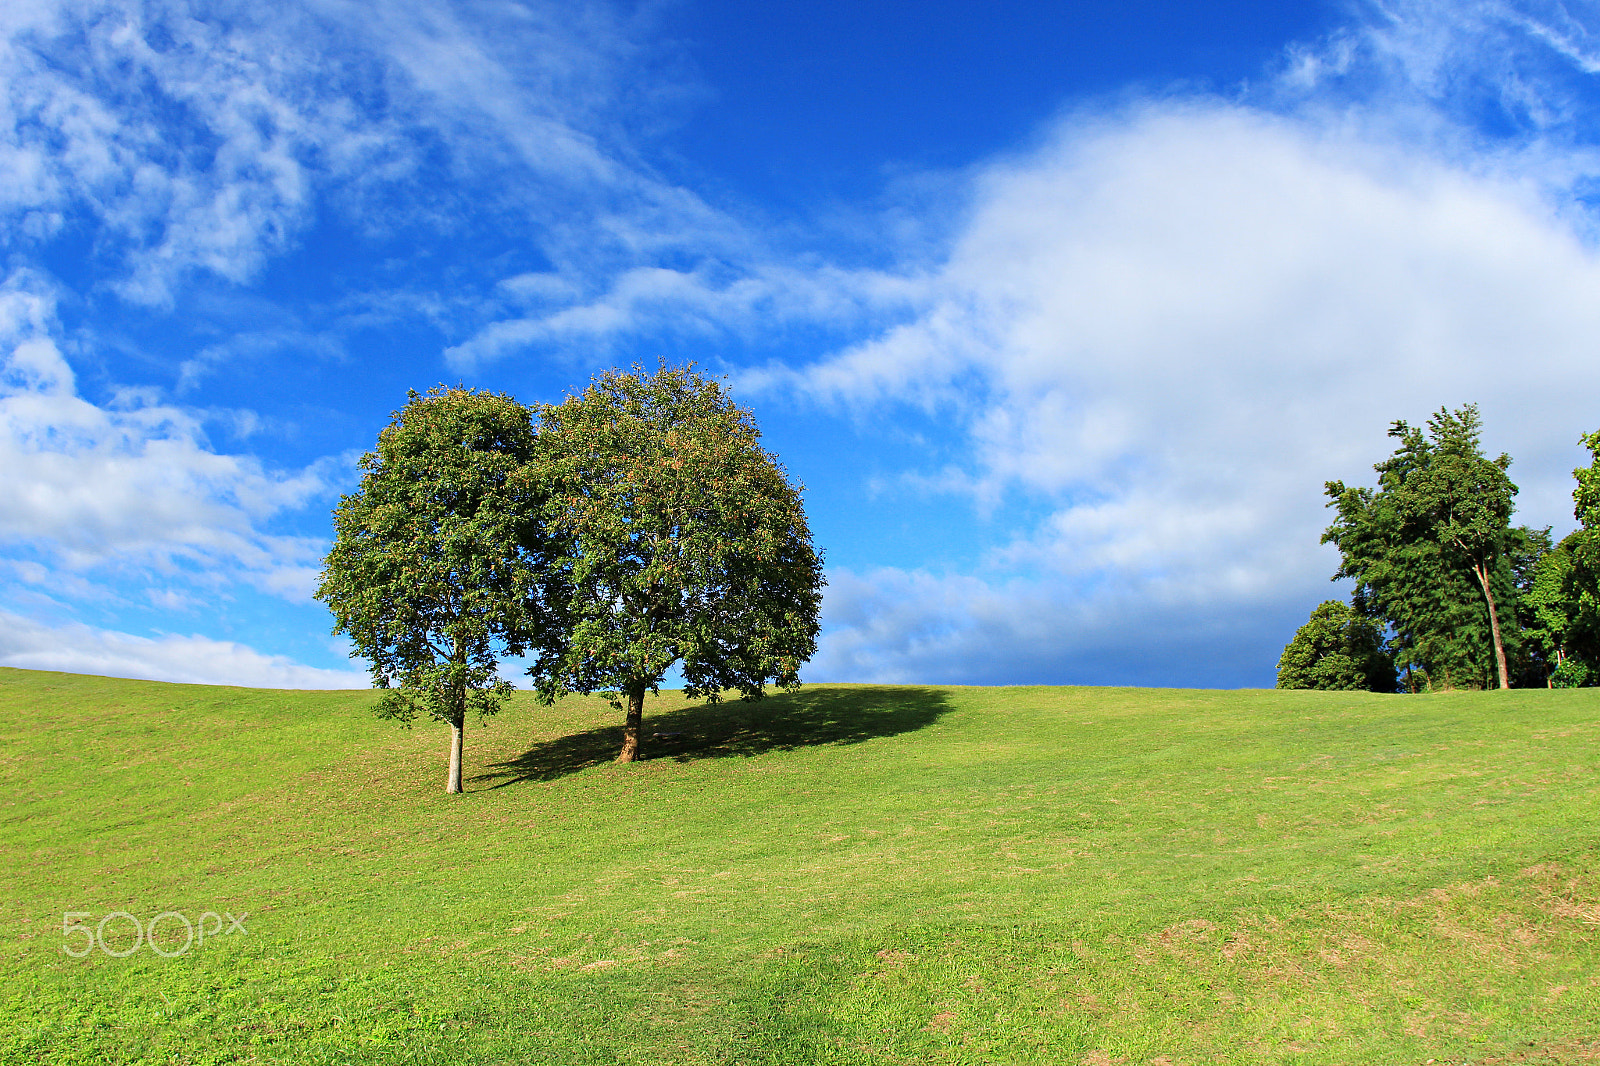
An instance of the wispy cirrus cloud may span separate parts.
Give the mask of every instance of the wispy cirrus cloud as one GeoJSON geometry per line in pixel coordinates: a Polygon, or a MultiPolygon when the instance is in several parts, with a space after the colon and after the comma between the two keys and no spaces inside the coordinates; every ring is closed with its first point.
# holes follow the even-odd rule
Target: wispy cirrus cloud
{"type": "MultiPolygon", "coordinates": [[[[314,56],[258,32],[250,8],[239,4],[232,19],[203,18],[198,4],[32,3],[8,6],[0,51],[0,76],[8,90],[0,102],[0,169],[28,178],[14,183],[0,201],[22,242],[47,240],[65,229],[86,228],[93,236],[93,257],[118,295],[137,303],[171,305],[174,286],[198,270],[242,283],[291,245],[313,214],[313,185],[318,174],[378,170],[391,138],[329,91],[337,75],[316,65],[314,56]]],[[[327,40],[327,29],[289,9],[274,8],[284,36],[327,40]]]]}
{"type": "Polygon", "coordinates": [[[418,228],[449,234],[470,217],[496,217],[521,230],[558,273],[594,282],[648,263],[659,253],[743,243],[749,234],[690,190],[657,174],[636,150],[635,140],[675,104],[672,80],[638,75],[671,64],[671,48],[647,42],[648,10],[629,17],[605,3],[458,4],[440,0],[383,6],[324,0],[266,6],[215,0],[30,0],[0,13],[0,176],[0,211],[15,242],[37,244],[74,229],[92,235],[94,264],[121,297],[139,303],[170,307],[176,287],[199,272],[242,284],[296,245],[320,212],[337,211],[356,230],[380,232],[418,228]]]}
{"type": "Polygon", "coordinates": [[[506,303],[521,305],[526,313],[497,319],[443,354],[452,367],[477,367],[526,349],[560,349],[570,345],[602,346],[643,337],[756,337],[791,323],[825,323],[831,328],[856,327],[901,313],[920,293],[920,287],[903,277],[879,271],[850,271],[828,266],[805,270],[757,259],[735,268],[716,261],[690,271],[657,266],[631,268],[614,277],[605,291],[587,298],[553,274],[517,275],[501,284],[506,303]]]}

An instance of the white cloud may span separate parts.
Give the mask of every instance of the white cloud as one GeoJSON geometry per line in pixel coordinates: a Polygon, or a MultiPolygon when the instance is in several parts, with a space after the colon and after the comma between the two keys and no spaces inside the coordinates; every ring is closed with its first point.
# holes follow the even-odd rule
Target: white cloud
{"type": "Polygon", "coordinates": [[[1600,262],[1553,216],[1532,211],[1515,190],[1369,145],[1347,143],[1285,120],[1214,102],[1147,108],[1111,121],[1068,123],[1038,156],[991,170],[980,185],[981,209],[935,283],[937,303],[924,317],[802,375],[815,393],[844,396],[910,395],[976,371],[987,388],[965,408],[979,466],[991,483],[1072,498],[1053,526],[1072,548],[1063,565],[1129,565],[1280,528],[1290,510],[1313,521],[1324,477],[1358,478],[1383,449],[1383,430],[1395,416],[1419,419],[1441,404],[1483,403],[1493,445],[1509,447],[1528,464],[1564,453],[1593,416],[1584,399],[1600,380],[1589,342],[1600,327],[1600,262]]]}
{"type": "Polygon", "coordinates": [[[449,233],[465,215],[497,212],[513,218],[562,275],[594,285],[676,249],[743,245],[744,229],[688,190],[655,174],[636,150],[637,129],[674,100],[671,81],[639,79],[670,46],[642,44],[650,13],[625,16],[608,3],[531,1],[466,8],[441,0],[384,5],[327,0],[268,5],[190,0],[32,0],[0,11],[0,216],[19,236],[46,239],[87,216],[94,226],[94,260],[122,298],[165,307],[198,271],[241,284],[255,277],[269,260],[295,247],[319,212],[336,212],[352,227],[381,232],[415,223],[449,233]]]}
{"type": "Polygon", "coordinates": [[[292,600],[308,600],[324,544],[313,538],[275,535],[262,530],[269,518],[329,494],[334,464],[325,461],[288,474],[269,471],[254,457],[222,454],[209,447],[200,421],[185,410],[132,398],[122,405],[96,406],[78,396],[72,371],[50,335],[51,300],[30,289],[28,277],[14,277],[0,289],[0,465],[0,542],[31,546],[70,571],[143,569],[166,580],[177,578],[213,583],[242,580],[292,600]]]}
{"type": "Polygon", "coordinates": [[[197,635],[167,635],[153,639],[77,624],[52,627],[0,609],[0,666],[188,683],[284,689],[344,689],[369,687],[370,679],[362,672],[309,668],[281,655],[267,655],[240,644],[197,635]]]}
{"type": "MultiPolygon", "coordinates": [[[[223,340],[208,346],[179,364],[175,391],[181,394],[194,390],[215,368],[244,360],[265,362],[273,358],[313,356],[329,360],[342,358],[347,354],[343,346],[327,335],[312,333],[290,327],[233,333],[223,340]]],[[[242,413],[234,417],[235,431],[246,436],[258,428],[253,413],[242,413]]]]}
{"type": "Polygon", "coordinates": [[[238,21],[206,21],[189,3],[108,3],[91,1],[23,4],[9,9],[0,46],[0,78],[9,90],[0,100],[0,168],[25,178],[0,195],[0,210],[43,237],[68,218],[87,211],[98,223],[96,255],[122,266],[114,285],[123,297],[140,303],[170,305],[175,284],[197,269],[240,283],[256,273],[268,257],[286,250],[311,217],[313,175],[332,166],[375,167],[385,138],[339,101],[310,90],[326,79],[303,49],[283,48],[283,38],[324,39],[322,27],[288,9],[272,8],[284,36],[256,34],[246,7],[238,9],[238,21]]]}
{"type": "Polygon", "coordinates": [[[444,353],[452,367],[477,367],[531,346],[560,347],[580,342],[590,346],[624,336],[676,334],[682,336],[755,335],[785,321],[823,321],[835,326],[872,321],[902,307],[918,290],[904,280],[872,271],[850,272],[827,267],[804,271],[756,260],[735,269],[714,262],[694,271],[653,266],[621,271],[598,296],[584,300],[572,286],[555,281],[550,274],[520,275],[503,281],[500,288],[535,306],[535,313],[496,320],[444,353]]]}

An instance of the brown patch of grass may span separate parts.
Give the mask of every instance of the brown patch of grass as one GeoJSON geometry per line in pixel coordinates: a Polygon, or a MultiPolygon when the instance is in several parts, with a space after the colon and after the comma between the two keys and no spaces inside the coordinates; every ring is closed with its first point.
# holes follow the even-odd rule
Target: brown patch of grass
{"type": "Polygon", "coordinates": [[[1102,1012],[1106,1009],[1103,1004],[1099,995],[1089,992],[1082,992],[1062,1002],[1062,1007],[1069,1010],[1075,1009],[1097,1014],[1102,1012]]]}
{"type": "Polygon", "coordinates": [[[1229,936],[1220,948],[1221,953],[1225,959],[1231,962],[1241,955],[1250,951],[1252,944],[1249,934],[1243,931],[1238,931],[1229,936]]]}
{"type": "Polygon", "coordinates": [[[1123,1057],[1119,1056],[1114,1058],[1107,1052],[1097,1048],[1081,1060],[1082,1066],[1112,1066],[1128,1061],[1123,1057]]]}

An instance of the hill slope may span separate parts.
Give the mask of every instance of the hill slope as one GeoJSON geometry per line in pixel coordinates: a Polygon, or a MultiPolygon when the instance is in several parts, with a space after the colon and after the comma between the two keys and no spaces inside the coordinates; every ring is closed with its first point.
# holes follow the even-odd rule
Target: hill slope
{"type": "MultiPolygon", "coordinates": [[[[599,700],[522,703],[467,736],[468,794],[442,793],[446,730],[403,731],[368,715],[371,692],[270,692],[0,670],[0,1060],[53,1062],[547,1062],[613,1063],[1584,1061],[1600,1052],[1600,690],[1412,696],[1269,691],[817,686],[756,704],[686,707],[673,693],[647,707],[646,732],[674,733],[631,768],[610,764],[621,719],[599,700]],[[167,911],[150,943],[126,956],[68,957],[115,911],[145,922],[167,911]],[[243,917],[176,955],[203,912],[243,917]]],[[[102,940],[113,952],[135,944],[128,918],[110,918],[102,940]]]]}

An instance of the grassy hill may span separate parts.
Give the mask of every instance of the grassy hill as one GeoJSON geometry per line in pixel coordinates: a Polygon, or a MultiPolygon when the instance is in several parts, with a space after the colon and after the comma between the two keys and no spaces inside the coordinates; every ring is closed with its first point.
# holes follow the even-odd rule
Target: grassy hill
{"type": "MultiPolygon", "coordinates": [[[[647,706],[646,730],[682,735],[655,743],[645,763],[613,766],[621,717],[597,700],[517,706],[467,735],[467,795],[443,794],[447,729],[430,723],[408,733],[368,715],[372,693],[255,691],[0,670],[0,847],[0,1062],[842,1063],[1561,1062],[1600,1058],[1600,690],[1400,696],[1298,692],[819,686],[752,705],[688,706],[671,693],[647,706]],[[115,912],[244,915],[244,931],[212,935],[178,957],[65,955],[64,912],[93,927],[115,912]]],[[[184,943],[182,923],[166,918],[156,942],[170,953],[184,943]]],[[[105,931],[113,951],[133,944],[132,925],[114,918],[105,931]]]]}

